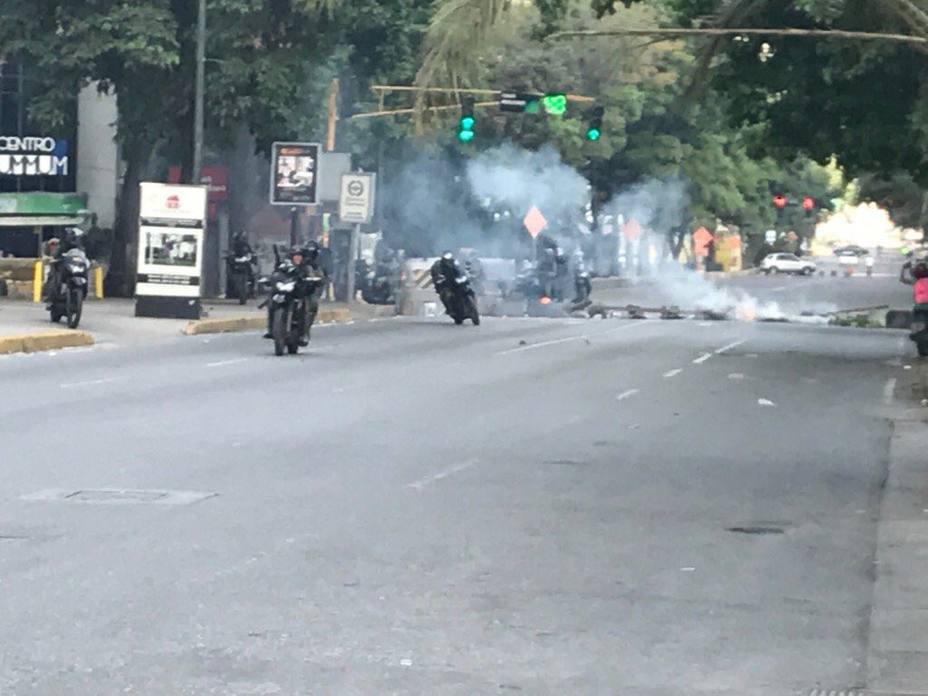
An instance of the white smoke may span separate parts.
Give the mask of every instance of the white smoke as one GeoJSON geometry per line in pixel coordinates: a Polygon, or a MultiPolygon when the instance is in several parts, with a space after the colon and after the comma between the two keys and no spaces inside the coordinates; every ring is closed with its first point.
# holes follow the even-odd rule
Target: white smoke
{"type": "Polygon", "coordinates": [[[505,144],[480,154],[467,164],[467,174],[472,190],[477,197],[505,204],[520,218],[533,206],[537,207],[553,227],[558,219],[576,216],[589,200],[589,184],[583,176],[562,161],[558,152],[552,146],[546,146],[537,151],[524,150],[511,144],[505,144]]]}

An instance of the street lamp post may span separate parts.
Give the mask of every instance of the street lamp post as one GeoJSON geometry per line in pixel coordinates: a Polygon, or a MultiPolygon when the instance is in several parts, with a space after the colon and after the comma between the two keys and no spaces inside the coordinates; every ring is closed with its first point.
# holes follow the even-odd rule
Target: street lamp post
{"type": "Polygon", "coordinates": [[[199,0],[198,7],[198,16],[196,50],[196,73],[193,157],[192,183],[199,184],[201,180],[202,166],[202,157],[204,133],[204,102],[205,80],[205,53],[206,31],[206,0],[199,0]]]}

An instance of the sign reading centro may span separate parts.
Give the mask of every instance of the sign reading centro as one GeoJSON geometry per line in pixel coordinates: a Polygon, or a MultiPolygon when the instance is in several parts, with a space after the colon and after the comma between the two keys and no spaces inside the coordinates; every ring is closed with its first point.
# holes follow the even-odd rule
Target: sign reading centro
{"type": "Polygon", "coordinates": [[[66,140],[57,140],[51,137],[25,137],[0,135],[0,176],[50,176],[67,175],[69,163],[68,152],[68,144],[66,140]]]}

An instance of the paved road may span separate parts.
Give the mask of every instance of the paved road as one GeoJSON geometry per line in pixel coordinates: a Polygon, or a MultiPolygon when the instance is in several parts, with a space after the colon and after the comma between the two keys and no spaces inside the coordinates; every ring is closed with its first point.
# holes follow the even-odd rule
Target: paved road
{"type": "Polygon", "coordinates": [[[880,486],[886,475],[891,425],[883,413],[908,343],[900,332],[730,322],[490,319],[480,327],[456,327],[447,321],[396,319],[316,329],[312,349],[296,358],[276,358],[256,335],[164,339],[145,348],[133,345],[0,359],[0,694],[48,696],[80,694],[575,694],[764,696],[864,685],[880,486]],[[105,489],[144,490],[121,502],[105,489]]]}

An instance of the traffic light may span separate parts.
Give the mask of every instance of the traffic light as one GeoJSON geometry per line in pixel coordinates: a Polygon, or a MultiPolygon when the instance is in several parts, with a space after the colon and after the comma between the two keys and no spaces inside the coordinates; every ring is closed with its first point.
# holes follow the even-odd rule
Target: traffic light
{"type": "Polygon", "coordinates": [[[563,116],[567,110],[567,98],[565,94],[561,93],[548,93],[541,98],[541,102],[544,109],[547,114],[555,116],[563,116]]]}
{"type": "Polygon", "coordinates": [[[602,124],[604,113],[604,108],[598,105],[591,108],[588,114],[588,123],[586,133],[587,140],[592,141],[598,141],[602,134],[602,124]]]}
{"type": "Polygon", "coordinates": [[[474,115],[474,99],[468,96],[462,97],[461,110],[461,114],[457,136],[459,141],[463,143],[470,143],[474,138],[475,132],[474,132],[476,121],[474,115]]]}
{"type": "Polygon", "coordinates": [[[779,195],[774,196],[773,201],[774,206],[779,210],[784,210],[788,203],[788,200],[786,196],[782,194],[777,194],[779,195]]]}
{"type": "Polygon", "coordinates": [[[806,195],[803,199],[802,206],[805,212],[807,217],[811,217],[814,211],[817,206],[814,198],[806,195]]]}

